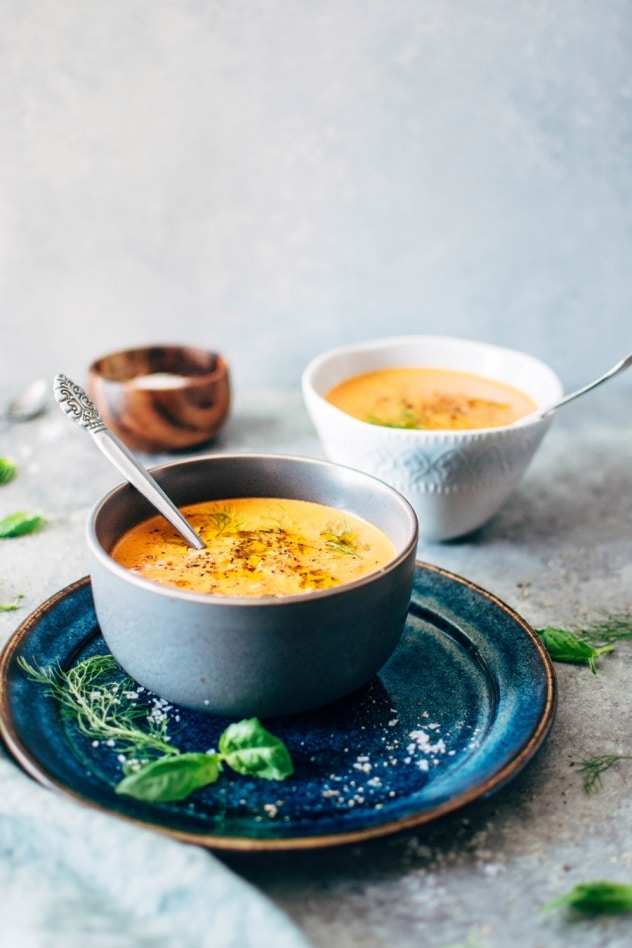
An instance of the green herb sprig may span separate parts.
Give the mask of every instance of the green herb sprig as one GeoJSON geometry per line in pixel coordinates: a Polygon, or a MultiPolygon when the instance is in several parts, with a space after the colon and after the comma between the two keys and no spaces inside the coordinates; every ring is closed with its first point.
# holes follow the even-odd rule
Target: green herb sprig
{"type": "Polygon", "coordinates": [[[415,430],[423,430],[425,427],[422,416],[403,409],[400,413],[400,421],[394,420],[388,421],[380,418],[372,414],[368,414],[365,418],[366,423],[378,426],[398,429],[415,430]]]}
{"type": "Polygon", "coordinates": [[[325,530],[320,533],[320,536],[324,542],[326,547],[340,553],[354,557],[360,557],[360,545],[356,534],[349,529],[347,525],[343,524],[328,524],[325,530]]]}
{"type": "Polygon", "coordinates": [[[577,630],[577,636],[583,641],[596,646],[601,646],[632,638],[632,615],[624,613],[615,613],[589,622],[584,627],[577,630]]]}
{"type": "Polygon", "coordinates": [[[596,647],[582,640],[576,635],[568,630],[548,626],[538,632],[549,653],[554,661],[573,663],[588,663],[592,673],[596,675],[596,659],[604,654],[614,651],[614,645],[610,644],[596,647]]]}
{"type": "Polygon", "coordinates": [[[168,803],[184,799],[196,790],[216,782],[225,765],[240,774],[281,781],[293,773],[293,762],[284,743],[265,729],[256,717],[229,724],[220,737],[218,751],[199,753],[183,753],[171,743],[166,714],[148,713],[147,707],[138,702],[137,685],[129,676],[120,678],[121,669],[111,655],[99,655],[84,660],[68,670],[36,668],[21,657],[18,662],[32,679],[47,686],[50,694],[60,704],[63,713],[72,717],[81,733],[92,740],[103,742],[125,757],[123,778],[115,787],[115,792],[150,802],[168,803]]]}
{"type": "Polygon", "coordinates": [[[45,520],[41,515],[22,512],[16,512],[7,516],[0,520],[0,539],[10,538],[20,536],[34,532],[44,524],[45,520]]]}
{"type": "Polygon", "coordinates": [[[583,789],[588,794],[597,793],[602,787],[602,774],[609,770],[616,764],[624,760],[632,760],[632,755],[620,754],[604,754],[582,759],[580,763],[583,780],[583,789]]]}
{"type": "Polygon", "coordinates": [[[0,485],[6,484],[13,480],[17,473],[17,466],[9,457],[0,457],[0,485]]]}
{"type": "Polygon", "coordinates": [[[148,715],[147,708],[131,697],[135,692],[136,685],[132,678],[127,676],[119,680],[113,678],[121,669],[112,655],[97,655],[84,660],[66,671],[58,667],[45,669],[33,666],[20,656],[19,663],[32,680],[47,686],[48,692],[58,703],[63,713],[71,717],[82,735],[92,740],[110,742],[113,749],[135,760],[146,761],[151,754],[170,755],[179,753],[170,743],[165,716],[148,715]],[[138,726],[141,720],[147,728],[138,726]]]}
{"type": "Polygon", "coordinates": [[[614,651],[614,643],[632,638],[632,615],[624,613],[613,613],[587,623],[581,627],[575,627],[571,630],[549,626],[537,631],[554,661],[577,663],[587,663],[593,673],[596,673],[596,659],[602,655],[614,651]]]}
{"type": "Polygon", "coordinates": [[[18,594],[12,602],[4,603],[0,603],[0,612],[7,612],[14,611],[20,608],[21,601],[23,598],[23,594],[18,594]]]}
{"type": "Polygon", "coordinates": [[[238,532],[240,525],[233,511],[228,507],[224,507],[223,509],[211,512],[208,516],[208,520],[214,529],[216,537],[222,537],[225,533],[238,532]]]}
{"type": "Polygon", "coordinates": [[[586,914],[621,913],[632,911],[632,885],[602,881],[595,881],[577,885],[566,893],[552,900],[544,906],[543,911],[548,911],[564,906],[568,906],[586,914]]]}

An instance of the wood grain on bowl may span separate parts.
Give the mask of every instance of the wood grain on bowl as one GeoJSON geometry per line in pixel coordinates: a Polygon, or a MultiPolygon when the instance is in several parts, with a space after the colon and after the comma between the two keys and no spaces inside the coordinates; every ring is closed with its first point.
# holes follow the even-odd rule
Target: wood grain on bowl
{"type": "Polygon", "coordinates": [[[90,366],[87,389],[109,427],[132,449],[150,452],[178,450],[196,446],[212,439],[226,420],[230,409],[231,393],[228,365],[220,354],[199,348],[169,345],[144,347],[117,352],[101,357],[90,366]]]}

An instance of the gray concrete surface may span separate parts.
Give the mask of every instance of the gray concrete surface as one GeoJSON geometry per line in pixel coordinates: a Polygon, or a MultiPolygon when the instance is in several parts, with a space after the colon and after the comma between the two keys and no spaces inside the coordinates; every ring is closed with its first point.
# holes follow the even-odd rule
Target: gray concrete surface
{"type": "MultiPolygon", "coordinates": [[[[352,847],[287,854],[222,854],[224,861],[274,900],[299,926],[316,948],[367,946],[502,948],[510,943],[528,948],[628,946],[632,923],[629,916],[580,919],[563,910],[544,915],[541,906],[576,883],[600,879],[632,883],[632,763],[624,761],[605,775],[600,793],[585,794],[578,765],[583,757],[599,753],[631,753],[632,644],[630,640],[599,661],[597,676],[583,666],[558,665],[559,708],[551,733],[534,760],[503,789],[440,821],[400,835],[352,847]]],[[[560,413],[518,491],[489,525],[467,540],[421,547],[419,558],[443,566],[476,582],[508,603],[537,629],[548,624],[570,626],[612,611],[632,614],[632,448],[629,388],[607,387],[560,413]]],[[[36,535],[2,543],[1,601],[24,595],[20,612],[0,614],[0,642],[6,641],[17,624],[50,595],[87,572],[83,535],[88,509],[119,478],[85,432],[80,431],[53,405],[44,418],[0,433],[0,453],[13,455],[20,467],[20,477],[2,489],[0,515],[16,509],[40,510],[48,519],[47,529],[36,535]]],[[[230,422],[211,451],[224,452],[260,450],[322,456],[299,394],[289,391],[263,391],[238,396],[230,422]]]]}

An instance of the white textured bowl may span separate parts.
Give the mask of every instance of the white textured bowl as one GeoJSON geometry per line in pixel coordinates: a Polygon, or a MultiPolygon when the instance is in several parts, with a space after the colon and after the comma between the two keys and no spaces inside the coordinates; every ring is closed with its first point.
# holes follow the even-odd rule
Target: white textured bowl
{"type": "Polygon", "coordinates": [[[545,408],[564,395],[560,379],[548,365],[525,353],[485,343],[451,337],[416,335],[386,338],[333,349],[314,358],[303,371],[302,390],[306,406],[328,459],[368,472],[396,488],[408,498],[418,515],[420,540],[443,541],[468,534],[488,521],[501,507],[518,484],[552,420],[535,415],[505,427],[472,430],[444,431],[397,429],[362,422],[328,403],[325,397],[333,386],[352,376],[389,367],[406,366],[438,367],[470,372],[507,383],[522,390],[534,400],[538,408],[545,408]]]}

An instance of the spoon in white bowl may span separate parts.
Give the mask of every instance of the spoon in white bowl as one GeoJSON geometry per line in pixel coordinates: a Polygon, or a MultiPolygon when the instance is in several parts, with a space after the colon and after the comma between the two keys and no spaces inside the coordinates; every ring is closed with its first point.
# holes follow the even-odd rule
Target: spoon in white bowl
{"type": "Polygon", "coordinates": [[[164,516],[192,548],[200,550],[205,548],[205,544],[172,501],[165,493],[147,470],[107,426],[95,405],[83,388],[62,374],[58,374],[54,381],[54,391],[55,397],[62,410],[74,420],[78,426],[88,431],[94,438],[101,450],[130,483],[164,516]]]}
{"type": "Polygon", "coordinates": [[[632,352],[626,356],[605,373],[591,382],[577,390],[567,395],[549,407],[537,413],[540,418],[546,418],[555,412],[562,406],[584,394],[621,372],[632,366],[632,352]]]}
{"type": "Polygon", "coordinates": [[[8,403],[2,416],[2,420],[11,423],[17,423],[30,420],[42,414],[46,408],[50,393],[49,382],[45,379],[37,379],[20,392],[8,403]]]}

